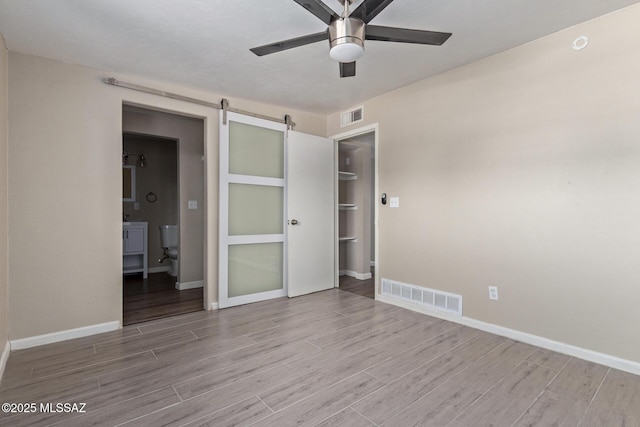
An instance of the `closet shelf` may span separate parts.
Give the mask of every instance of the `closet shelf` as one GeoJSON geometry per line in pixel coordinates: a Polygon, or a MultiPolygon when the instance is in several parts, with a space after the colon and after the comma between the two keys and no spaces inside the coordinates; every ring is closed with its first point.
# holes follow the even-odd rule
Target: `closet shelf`
{"type": "Polygon", "coordinates": [[[343,171],[340,171],[338,172],[339,180],[345,181],[346,180],[354,180],[358,178],[357,174],[350,172],[343,171]]]}
{"type": "Polygon", "coordinates": [[[356,204],[344,203],[339,203],[338,206],[339,210],[357,210],[357,206],[356,204]]]}

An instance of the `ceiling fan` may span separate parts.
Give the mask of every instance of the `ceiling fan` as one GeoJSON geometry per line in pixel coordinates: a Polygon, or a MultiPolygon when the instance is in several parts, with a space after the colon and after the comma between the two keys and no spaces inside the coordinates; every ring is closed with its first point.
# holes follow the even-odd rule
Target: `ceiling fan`
{"type": "Polygon", "coordinates": [[[257,47],[250,49],[255,55],[262,56],[328,39],[330,43],[330,57],[340,62],[340,77],[355,77],[356,69],[355,61],[364,54],[364,40],[372,40],[431,45],[441,45],[453,34],[441,32],[379,26],[368,23],[390,4],[394,0],[365,0],[350,14],[349,7],[353,0],[338,0],[345,7],[341,17],[320,0],[293,0],[328,25],[328,29],[324,31],[257,47]]]}

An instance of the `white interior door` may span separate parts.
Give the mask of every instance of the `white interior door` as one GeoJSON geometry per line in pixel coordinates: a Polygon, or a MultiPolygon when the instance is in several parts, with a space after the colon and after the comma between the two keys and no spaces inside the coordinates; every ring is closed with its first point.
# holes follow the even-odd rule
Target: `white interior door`
{"type": "Polygon", "coordinates": [[[289,131],[287,145],[287,170],[288,228],[287,233],[288,251],[288,296],[292,297],[328,289],[335,287],[335,190],[334,149],[333,140],[293,131],[289,131]]]}

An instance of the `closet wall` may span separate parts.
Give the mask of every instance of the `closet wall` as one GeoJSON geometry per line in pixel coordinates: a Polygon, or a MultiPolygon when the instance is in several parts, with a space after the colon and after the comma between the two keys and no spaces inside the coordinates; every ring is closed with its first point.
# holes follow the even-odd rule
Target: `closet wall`
{"type": "Polygon", "coordinates": [[[371,259],[373,239],[372,232],[372,194],[373,172],[372,163],[373,146],[369,143],[349,140],[340,142],[338,149],[338,167],[339,173],[338,196],[339,246],[339,275],[345,275],[359,279],[367,279],[371,277],[371,259]]]}

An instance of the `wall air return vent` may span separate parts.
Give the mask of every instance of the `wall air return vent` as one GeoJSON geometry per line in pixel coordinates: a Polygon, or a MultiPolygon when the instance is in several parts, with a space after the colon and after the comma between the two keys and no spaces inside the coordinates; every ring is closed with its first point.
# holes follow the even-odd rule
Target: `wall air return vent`
{"type": "Polygon", "coordinates": [[[444,312],[455,315],[462,316],[462,296],[455,294],[445,292],[399,282],[383,278],[381,281],[381,294],[387,297],[417,305],[421,307],[444,312]]]}
{"type": "Polygon", "coordinates": [[[340,114],[340,126],[343,127],[359,122],[363,120],[363,105],[340,114]]]}

